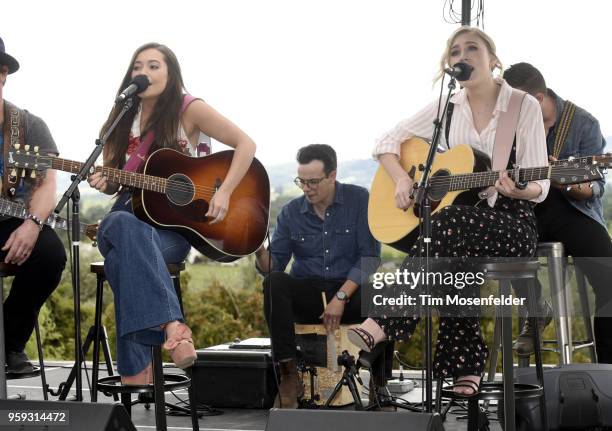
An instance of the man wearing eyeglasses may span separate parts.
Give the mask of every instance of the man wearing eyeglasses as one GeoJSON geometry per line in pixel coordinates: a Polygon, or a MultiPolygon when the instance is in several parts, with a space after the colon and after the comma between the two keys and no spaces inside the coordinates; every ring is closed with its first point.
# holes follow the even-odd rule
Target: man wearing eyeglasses
{"type": "Polygon", "coordinates": [[[320,323],[322,319],[327,331],[334,331],[342,323],[358,323],[361,319],[360,285],[368,282],[369,276],[376,270],[380,262],[380,245],[371,235],[367,221],[368,191],[361,187],[336,181],[337,164],[335,151],[328,145],[314,144],[302,148],[297,152],[298,175],[293,182],[304,191],[302,196],[291,201],[281,209],[269,249],[261,248],[256,252],[257,266],[260,271],[268,274],[264,280],[264,311],[268,323],[275,360],[279,362],[281,381],[279,388],[280,408],[296,408],[304,388],[299,382],[296,363],[295,323],[320,323]],[[292,257],[293,261],[289,273],[283,272],[292,257]],[[325,293],[327,305],[323,304],[322,293],[325,293]]]}

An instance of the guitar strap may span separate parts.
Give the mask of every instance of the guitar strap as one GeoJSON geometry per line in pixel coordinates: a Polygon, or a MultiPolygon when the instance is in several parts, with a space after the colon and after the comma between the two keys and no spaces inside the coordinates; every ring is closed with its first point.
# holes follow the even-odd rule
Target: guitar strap
{"type": "Polygon", "coordinates": [[[3,152],[3,159],[2,192],[2,196],[11,197],[15,195],[17,183],[17,175],[9,174],[9,170],[7,164],[9,149],[19,143],[22,149],[24,147],[26,130],[25,123],[25,115],[23,111],[11,103],[5,100],[4,103],[4,114],[3,133],[4,137],[3,152]]]}
{"type": "Polygon", "coordinates": [[[455,105],[451,101],[448,105],[446,116],[445,129],[445,139],[447,144],[447,148],[450,149],[449,137],[451,121],[455,105]]]}
{"type": "MultiPolygon", "coordinates": [[[[499,171],[507,168],[508,164],[515,140],[516,131],[523,101],[526,93],[520,90],[512,89],[512,93],[506,111],[501,111],[498,120],[492,157],[492,171],[499,171]]],[[[482,199],[492,197],[496,191],[495,187],[491,186],[479,194],[482,199]]]]}
{"type": "Polygon", "coordinates": [[[555,139],[553,147],[552,156],[558,159],[566,141],[576,108],[576,106],[570,100],[565,100],[564,107],[560,117],[560,120],[558,124],[555,128],[555,139]]]}
{"type": "MultiPolygon", "coordinates": [[[[129,172],[136,172],[147,157],[150,149],[155,137],[153,131],[151,130],[146,134],[137,148],[124,166],[123,170],[129,172]]],[[[182,115],[189,105],[192,102],[198,98],[188,94],[183,95],[183,101],[180,113],[182,115]]]]}

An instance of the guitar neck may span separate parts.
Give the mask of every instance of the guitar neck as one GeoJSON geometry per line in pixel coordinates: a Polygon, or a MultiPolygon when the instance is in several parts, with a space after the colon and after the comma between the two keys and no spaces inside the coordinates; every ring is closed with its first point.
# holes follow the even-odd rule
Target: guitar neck
{"type": "MultiPolygon", "coordinates": [[[[163,193],[166,191],[167,179],[133,172],[129,172],[115,168],[101,167],[95,167],[95,172],[101,172],[107,177],[108,181],[114,182],[126,186],[163,193]]],[[[51,168],[58,170],[73,173],[79,173],[85,163],[58,158],[51,158],[51,168]]]]}
{"type": "MultiPolygon", "coordinates": [[[[459,174],[443,177],[436,177],[432,178],[432,185],[438,182],[443,182],[449,185],[449,191],[465,190],[475,188],[482,188],[494,185],[499,178],[502,171],[488,171],[465,174],[459,174]]],[[[519,169],[518,181],[523,182],[527,182],[545,179],[549,179],[552,171],[556,167],[550,166],[519,169]]],[[[518,178],[514,178],[516,170],[506,170],[505,172],[516,182],[518,178]]]]}
{"type": "MultiPolygon", "coordinates": [[[[2,198],[0,198],[0,214],[6,215],[21,219],[25,219],[28,213],[25,205],[2,198]]],[[[70,227],[66,219],[59,217],[52,213],[44,222],[44,224],[56,229],[68,230],[70,227]]],[[[80,232],[85,235],[88,224],[80,223],[80,232]]]]}

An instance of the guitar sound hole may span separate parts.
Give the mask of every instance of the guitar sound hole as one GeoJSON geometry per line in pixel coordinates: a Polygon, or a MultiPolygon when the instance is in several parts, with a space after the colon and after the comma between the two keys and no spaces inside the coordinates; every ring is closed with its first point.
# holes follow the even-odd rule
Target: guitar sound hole
{"type": "Polygon", "coordinates": [[[449,182],[444,179],[450,176],[450,172],[445,169],[440,169],[433,174],[431,182],[431,186],[429,196],[432,201],[439,201],[445,196],[449,189],[449,182]]]}
{"type": "Polygon", "coordinates": [[[166,194],[168,198],[173,204],[181,206],[189,204],[194,199],[195,193],[194,185],[188,177],[182,174],[172,174],[167,181],[166,194]]]}

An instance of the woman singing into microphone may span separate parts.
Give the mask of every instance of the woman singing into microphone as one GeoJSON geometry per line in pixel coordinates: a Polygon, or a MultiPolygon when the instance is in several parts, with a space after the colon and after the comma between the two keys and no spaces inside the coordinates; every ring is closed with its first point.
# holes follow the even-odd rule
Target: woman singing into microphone
{"type": "MultiPolygon", "coordinates": [[[[529,182],[523,189],[504,173],[495,184],[496,193],[478,206],[451,205],[436,213],[432,218],[431,256],[453,258],[532,256],[537,248],[536,221],[533,211],[534,203],[543,201],[549,189],[549,180],[529,182]]],[[[463,88],[451,97],[451,102],[454,107],[448,130],[448,143],[443,132],[439,146],[450,148],[460,144],[467,144],[491,157],[493,149],[500,113],[507,110],[512,89],[503,79],[493,76],[494,69],[502,70],[493,39],[477,28],[461,27],[450,36],[440,63],[440,78],[448,66],[463,62],[474,68],[470,77],[460,82],[463,88]]],[[[465,317],[444,313],[441,317],[434,360],[434,373],[437,378],[455,377],[455,391],[464,395],[474,395],[478,390],[488,351],[482,338],[477,307],[465,317]]],[[[400,145],[412,136],[431,137],[438,108],[437,99],[415,115],[401,122],[382,136],[376,143],[374,155],[395,182],[395,198],[397,208],[408,209],[413,203],[411,199],[413,181],[399,163],[400,145]]],[[[547,150],[540,106],[535,98],[527,95],[523,99],[515,137],[516,146],[510,158],[510,163],[516,163],[523,168],[547,165],[547,150]]],[[[389,337],[405,341],[409,339],[419,321],[418,316],[399,313],[402,317],[385,316],[368,319],[349,335],[351,341],[365,351],[371,351],[377,343],[389,337]]],[[[424,254],[418,241],[409,252],[409,258],[424,254]]]]}
{"type": "MultiPolygon", "coordinates": [[[[196,356],[190,330],[184,321],[166,264],[182,262],[190,249],[189,243],[178,233],[153,227],[137,219],[132,213],[130,190],[109,181],[99,172],[88,178],[89,185],[107,194],[119,194],[110,212],[101,222],[98,237],[99,248],[105,259],[105,273],[114,294],[117,334],[118,370],[124,384],[145,384],[151,382],[151,345],[163,343],[178,368],[187,368],[194,363],[196,356]]],[[[150,84],[145,90],[138,94],[136,106],[120,121],[117,128],[110,136],[104,149],[104,166],[134,171],[141,167],[141,158],[160,148],[171,148],[195,156],[200,131],[236,150],[225,180],[210,201],[207,215],[213,224],[222,221],[227,213],[232,192],[249,168],[255,152],[255,144],[245,133],[203,101],[184,94],[184,86],[179,64],[175,55],[168,47],[154,42],[138,47],[132,58],[119,90],[126,88],[135,76],[146,75],[150,84]],[[154,137],[147,150],[147,136],[154,137]]],[[[101,131],[107,130],[121,108],[119,103],[110,113],[101,131]]]]}

